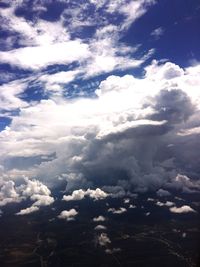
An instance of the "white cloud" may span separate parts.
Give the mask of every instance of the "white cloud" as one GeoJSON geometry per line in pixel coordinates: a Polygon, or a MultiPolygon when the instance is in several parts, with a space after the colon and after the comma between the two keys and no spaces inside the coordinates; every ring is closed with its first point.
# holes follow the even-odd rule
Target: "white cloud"
{"type": "Polygon", "coordinates": [[[37,211],[40,209],[36,206],[32,206],[21,210],[17,213],[15,214],[18,215],[24,215],[32,213],[37,211]]]}
{"type": "Polygon", "coordinates": [[[58,215],[59,220],[60,219],[64,219],[68,221],[74,220],[76,218],[74,218],[78,213],[75,209],[71,209],[69,210],[65,210],[60,213],[60,215],[58,215]]]}
{"type": "Polygon", "coordinates": [[[85,196],[85,191],[81,189],[73,191],[72,195],[65,195],[63,196],[63,200],[68,201],[76,200],[80,200],[84,198],[85,196]]]}
{"type": "Polygon", "coordinates": [[[22,199],[18,193],[17,193],[14,181],[9,180],[11,181],[6,181],[1,185],[0,192],[0,206],[4,206],[9,203],[20,202],[22,199]]]}
{"type": "Polygon", "coordinates": [[[111,241],[109,237],[108,237],[106,233],[101,233],[99,237],[98,238],[98,244],[101,246],[106,246],[111,243],[111,241]]]}
{"type": "Polygon", "coordinates": [[[28,197],[37,196],[39,197],[41,195],[48,196],[52,193],[51,192],[46,185],[45,185],[38,180],[35,179],[31,180],[26,177],[25,180],[26,184],[21,186],[22,190],[22,195],[28,197]]]}
{"type": "Polygon", "coordinates": [[[10,180],[4,182],[3,180],[0,190],[0,206],[4,206],[8,204],[9,203],[17,203],[27,199],[30,198],[30,200],[35,201],[30,207],[21,210],[20,212],[16,213],[16,215],[21,215],[28,214],[34,212],[38,210],[40,206],[47,206],[53,203],[54,202],[54,198],[50,196],[51,192],[46,186],[37,180],[31,180],[27,178],[24,178],[25,184],[24,183],[20,184],[22,185],[16,186],[14,181],[10,180]]]}
{"type": "Polygon", "coordinates": [[[118,208],[120,209],[110,208],[109,207],[108,212],[110,212],[114,214],[121,214],[127,212],[127,209],[122,207],[118,208]]]}
{"type": "Polygon", "coordinates": [[[151,37],[152,35],[155,39],[159,39],[164,33],[164,29],[161,27],[159,27],[155,29],[151,32],[151,37]]]}
{"type": "Polygon", "coordinates": [[[176,213],[181,214],[182,213],[197,212],[189,206],[188,205],[184,205],[180,207],[171,207],[170,210],[172,213],[176,213]]]}
{"type": "MultiPolygon", "coordinates": [[[[140,0],[138,1],[132,1],[128,4],[126,4],[120,7],[120,9],[118,9],[119,12],[126,15],[126,19],[123,25],[123,28],[127,28],[128,27],[135,21],[144,14],[145,14],[147,10],[147,6],[150,5],[154,4],[156,2],[153,0],[140,0]]],[[[117,8],[119,8],[118,6],[117,8]]]]}
{"type": "Polygon", "coordinates": [[[103,199],[109,196],[108,195],[108,194],[99,188],[98,188],[94,190],[88,189],[87,188],[86,195],[89,195],[89,197],[94,199],[96,200],[103,199]]]}
{"type": "Polygon", "coordinates": [[[18,108],[22,108],[28,106],[27,103],[20,98],[20,94],[22,94],[26,88],[28,83],[26,79],[20,79],[22,80],[17,80],[4,84],[0,86],[0,111],[3,110],[8,110],[8,111],[17,109],[18,108]]]}
{"type": "Polygon", "coordinates": [[[129,205],[129,209],[133,209],[137,207],[136,206],[131,204],[129,205]]]}
{"type": "Polygon", "coordinates": [[[31,200],[34,200],[35,202],[34,201],[33,206],[47,206],[53,203],[54,202],[54,198],[48,195],[43,195],[35,194],[31,196],[31,200]]]}
{"type": "MultiPolygon", "coordinates": [[[[19,42],[19,48],[12,47],[13,40],[6,39],[4,43],[7,42],[7,51],[0,52],[1,61],[25,69],[39,70],[53,64],[68,64],[77,61],[81,66],[74,69],[75,72],[84,72],[84,77],[90,77],[102,73],[111,71],[115,69],[122,69],[133,68],[140,65],[145,59],[135,60],[131,54],[137,47],[133,48],[125,45],[118,42],[120,33],[123,29],[127,27],[146,12],[148,4],[152,4],[154,1],[145,0],[132,3],[131,1],[127,6],[127,1],[119,3],[111,1],[107,2],[106,5],[102,4],[106,12],[122,13],[125,17],[117,24],[110,24],[107,16],[97,12],[90,17],[86,16],[85,10],[90,7],[90,1],[85,5],[79,5],[79,3],[72,5],[70,9],[65,9],[60,19],[56,22],[50,22],[35,18],[34,23],[25,19],[26,18],[16,16],[14,10],[13,6],[2,11],[2,24],[5,30],[15,32],[18,36],[15,41],[19,42]],[[72,40],[70,34],[78,31],[88,25],[96,26],[96,32],[92,37],[87,40],[75,39],[72,40]],[[110,38],[110,33],[112,33],[112,38],[110,38]],[[103,19],[105,22],[102,26],[103,19]],[[65,20],[68,16],[68,21],[65,20]]],[[[52,90],[58,90],[59,85],[53,84],[49,84],[52,90]]],[[[100,3],[93,2],[98,10],[100,3]]],[[[33,9],[39,7],[34,4],[33,9]]],[[[74,77],[67,77],[71,79],[74,77]]]]}
{"type": "Polygon", "coordinates": [[[29,47],[20,48],[11,50],[10,51],[0,52],[1,61],[4,63],[8,63],[12,65],[18,66],[25,69],[31,69],[36,70],[55,64],[68,64],[78,60],[80,61],[87,57],[89,53],[87,44],[83,44],[78,41],[68,41],[70,42],[57,43],[48,45],[29,47]]]}
{"type": "Polygon", "coordinates": [[[53,91],[58,92],[62,90],[62,86],[67,84],[75,79],[75,78],[79,73],[79,71],[63,71],[53,74],[45,74],[40,76],[39,79],[42,82],[44,82],[46,91],[53,91]]]}
{"type": "Polygon", "coordinates": [[[99,188],[94,189],[96,190],[88,189],[85,191],[81,189],[73,191],[72,195],[65,195],[63,196],[63,200],[68,201],[77,200],[81,200],[86,196],[88,196],[93,199],[97,200],[106,198],[108,195],[108,194],[99,188]]]}
{"type": "Polygon", "coordinates": [[[124,201],[125,204],[127,204],[131,201],[130,200],[129,198],[125,198],[124,201]]]}
{"type": "Polygon", "coordinates": [[[108,228],[106,226],[102,225],[98,225],[93,229],[98,230],[106,230],[108,228]]]}
{"type": "Polygon", "coordinates": [[[103,216],[101,215],[97,217],[94,217],[93,220],[95,222],[102,222],[106,220],[107,219],[103,216]]]}

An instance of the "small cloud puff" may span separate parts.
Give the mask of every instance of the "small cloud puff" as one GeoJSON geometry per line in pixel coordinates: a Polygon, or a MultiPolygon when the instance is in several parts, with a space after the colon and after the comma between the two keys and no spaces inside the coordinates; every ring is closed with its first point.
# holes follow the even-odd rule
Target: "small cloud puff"
{"type": "Polygon", "coordinates": [[[136,206],[131,204],[129,205],[129,209],[133,209],[137,207],[136,206]]]}
{"type": "Polygon", "coordinates": [[[108,237],[106,233],[101,233],[99,237],[98,238],[98,244],[101,246],[105,246],[110,243],[111,243],[111,241],[109,237],[108,237]]]}
{"type": "Polygon", "coordinates": [[[60,215],[58,215],[59,220],[60,219],[64,219],[68,221],[70,221],[74,220],[74,218],[78,213],[75,209],[71,209],[69,210],[65,210],[60,213],[60,215]]]}
{"type": "Polygon", "coordinates": [[[105,221],[107,219],[105,217],[100,215],[101,216],[95,217],[94,216],[93,221],[96,222],[105,221]]]}
{"type": "Polygon", "coordinates": [[[21,210],[17,213],[15,214],[18,215],[24,215],[32,213],[37,211],[40,209],[36,206],[32,206],[21,210]]]}
{"type": "Polygon", "coordinates": [[[155,29],[151,32],[151,37],[152,35],[155,39],[159,39],[164,33],[164,29],[161,27],[159,27],[155,29]]]}
{"type": "Polygon", "coordinates": [[[112,212],[114,214],[121,214],[127,212],[127,209],[122,207],[118,208],[120,209],[110,208],[109,207],[108,212],[112,212]]]}
{"type": "Polygon", "coordinates": [[[63,196],[63,200],[68,201],[81,200],[86,196],[87,196],[93,199],[97,200],[106,198],[108,195],[108,194],[99,188],[94,189],[96,190],[88,189],[85,191],[81,189],[73,191],[74,192],[70,195],[65,195],[63,196]]]}
{"type": "Polygon", "coordinates": [[[93,229],[98,230],[106,230],[108,228],[106,226],[102,225],[98,225],[93,229]]]}
{"type": "Polygon", "coordinates": [[[170,210],[172,213],[176,213],[181,214],[182,213],[197,212],[189,206],[188,205],[184,205],[180,207],[171,207],[170,210]]]}

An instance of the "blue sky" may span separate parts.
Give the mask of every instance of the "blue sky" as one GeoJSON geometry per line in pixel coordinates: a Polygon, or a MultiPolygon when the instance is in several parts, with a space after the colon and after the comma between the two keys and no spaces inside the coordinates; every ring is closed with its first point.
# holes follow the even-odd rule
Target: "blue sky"
{"type": "MultiPolygon", "coordinates": [[[[134,189],[140,193],[150,189],[163,190],[173,187],[185,190],[192,190],[199,187],[197,183],[200,154],[193,148],[199,145],[198,137],[200,132],[199,110],[200,104],[200,56],[199,52],[200,38],[200,2],[192,0],[177,0],[173,1],[161,0],[87,0],[82,1],[64,0],[51,1],[39,0],[30,1],[18,0],[14,1],[1,1],[0,6],[1,31],[0,50],[0,66],[1,70],[0,85],[0,144],[1,148],[0,171],[3,187],[6,182],[8,199],[14,200],[19,193],[13,194],[15,183],[20,183],[22,177],[29,177],[24,181],[29,185],[29,179],[36,178],[51,187],[63,179],[67,182],[69,190],[80,188],[100,187],[107,191],[126,190],[134,189]],[[194,183],[189,180],[194,179],[194,183]]],[[[5,198],[5,189],[0,197],[5,198]]]]}

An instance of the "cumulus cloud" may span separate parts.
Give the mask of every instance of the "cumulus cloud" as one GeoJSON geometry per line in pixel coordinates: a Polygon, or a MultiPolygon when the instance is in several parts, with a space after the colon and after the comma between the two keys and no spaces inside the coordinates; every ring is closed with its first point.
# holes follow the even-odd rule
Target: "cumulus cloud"
{"type": "Polygon", "coordinates": [[[197,212],[189,206],[188,205],[184,205],[180,207],[171,207],[170,210],[172,213],[178,213],[179,214],[184,213],[197,212]]]}
{"type": "Polygon", "coordinates": [[[75,217],[78,213],[75,209],[71,209],[69,210],[65,210],[61,212],[58,216],[59,219],[64,219],[68,221],[71,221],[75,219],[75,217]]]}
{"type": "Polygon", "coordinates": [[[98,224],[100,225],[98,225],[93,229],[98,230],[106,230],[108,228],[106,226],[102,225],[98,224]]]}
{"type": "Polygon", "coordinates": [[[108,237],[106,233],[101,233],[98,237],[98,243],[99,245],[104,247],[105,246],[106,246],[111,243],[111,241],[109,237],[108,237]]]}
{"type": "Polygon", "coordinates": [[[48,195],[43,195],[35,194],[31,196],[31,200],[32,200],[36,201],[33,204],[33,206],[47,206],[53,203],[54,202],[54,198],[48,195]]]}
{"type": "Polygon", "coordinates": [[[127,204],[131,201],[130,200],[129,198],[125,198],[124,201],[125,204],[127,204]]]}
{"type": "Polygon", "coordinates": [[[7,181],[1,186],[0,193],[0,206],[3,206],[9,203],[18,202],[20,202],[22,199],[19,194],[18,194],[16,190],[14,181],[7,181]]]}
{"type": "Polygon", "coordinates": [[[108,212],[110,212],[114,214],[121,214],[127,212],[127,209],[122,207],[118,208],[120,209],[110,208],[109,207],[108,212]]]}
{"type": "Polygon", "coordinates": [[[22,195],[27,197],[31,197],[35,195],[40,196],[38,195],[43,195],[48,196],[52,193],[51,192],[46,185],[45,185],[38,180],[34,179],[35,180],[31,180],[26,177],[25,176],[25,180],[26,184],[21,186],[22,194],[22,195]]]}
{"type": "Polygon", "coordinates": [[[53,203],[54,202],[54,198],[50,196],[51,192],[46,185],[35,179],[31,180],[26,177],[22,181],[25,182],[20,185],[16,186],[15,182],[11,180],[7,181],[3,181],[0,190],[0,206],[4,206],[10,203],[17,203],[27,199],[30,199],[34,203],[29,207],[21,210],[20,212],[16,213],[16,215],[23,215],[38,211],[40,206],[47,206],[53,203]]]}
{"type": "Polygon", "coordinates": [[[18,215],[24,215],[32,213],[37,211],[40,209],[36,206],[32,206],[21,210],[17,213],[15,214],[18,215]]]}
{"type": "Polygon", "coordinates": [[[129,209],[133,209],[137,207],[136,206],[131,204],[129,205],[129,209]]]}
{"type": "Polygon", "coordinates": [[[73,191],[72,195],[65,195],[63,196],[63,200],[68,201],[76,200],[80,200],[84,198],[85,196],[85,191],[81,189],[73,191]]]}
{"type": "Polygon", "coordinates": [[[108,195],[108,194],[99,188],[98,188],[94,190],[89,189],[86,191],[86,195],[87,195],[91,198],[96,199],[94,200],[102,199],[106,198],[108,195]]]}
{"type": "Polygon", "coordinates": [[[93,220],[95,222],[102,222],[106,220],[107,219],[103,216],[101,215],[97,217],[94,217],[93,220]]]}
{"type": "Polygon", "coordinates": [[[97,200],[106,198],[108,195],[108,194],[99,188],[94,189],[96,190],[88,189],[85,191],[81,189],[73,191],[72,195],[65,195],[63,196],[63,200],[68,201],[76,200],[80,200],[84,198],[86,196],[88,196],[93,199],[97,200]]]}

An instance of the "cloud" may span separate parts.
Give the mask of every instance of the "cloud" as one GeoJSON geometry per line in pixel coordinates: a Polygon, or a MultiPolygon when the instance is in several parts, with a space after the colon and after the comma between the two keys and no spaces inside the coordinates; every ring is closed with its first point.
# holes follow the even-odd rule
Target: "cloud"
{"type": "Polygon", "coordinates": [[[99,188],[98,188],[94,190],[88,189],[87,188],[86,195],[89,195],[89,197],[94,199],[96,200],[100,199],[104,199],[104,198],[108,197],[108,194],[99,188]]]}
{"type": "Polygon", "coordinates": [[[12,121],[9,127],[0,132],[1,157],[0,164],[4,167],[1,171],[3,179],[17,181],[24,175],[30,177],[31,182],[35,176],[48,187],[53,187],[61,180],[67,183],[67,200],[76,198],[73,192],[78,189],[83,189],[82,195],[98,199],[105,197],[105,193],[111,196],[128,196],[135,192],[143,192],[160,189],[171,192],[173,189],[190,193],[199,190],[198,171],[200,154],[198,150],[194,148],[199,144],[198,135],[179,135],[183,130],[187,131],[200,125],[199,117],[200,97],[198,87],[200,83],[197,66],[184,69],[170,62],[161,63],[153,61],[146,69],[146,73],[140,79],[131,75],[120,76],[112,75],[101,81],[97,89],[91,96],[68,99],[61,97],[49,99],[34,102],[25,107],[21,108],[18,114],[12,117],[12,121]],[[20,167],[19,161],[23,162],[23,168],[20,167]],[[180,178],[180,174],[186,177],[188,178],[180,178]],[[86,188],[97,188],[88,190],[86,188]]]}
{"type": "Polygon", "coordinates": [[[4,206],[9,203],[20,202],[22,200],[20,196],[17,192],[16,190],[14,181],[7,181],[3,183],[0,190],[0,206],[4,206]]]}
{"type": "Polygon", "coordinates": [[[157,40],[163,35],[165,30],[161,27],[159,27],[155,29],[151,32],[150,36],[151,35],[152,36],[157,40]]]}
{"type": "Polygon", "coordinates": [[[110,249],[106,249],[105,252],[108,254],[118,253],[122,251],[121,250],[120,248],[114,248],[110,249]]]}
{"type": "MultiPolygon", "coordinates": [[[[29,9],[34,15],[34,21],[28,20],[25,17],[16,15],[16,4],[10,2],[10,7],[3,10],[1,16],[1,22],[3,29],[9,33],[3,44],[5,47],[4,51],[0,52],[1,61],[16,67],[36,71],[47,68],[49,66],[62,64],[67,65],[76,61],[78,67],[74,67],[73,72],[82,73],[85,78],[112,71],[116,69],[124,69],[137,67],[145,61],[148,57],[148,51],[143,58],[139,59],[134,58],[133,55],[139,46],[131,47],[119,41],[121,34],[133,23],[147,11],[154,1],[142,0],[136,2],[126,1],[115,2],[109,1],[101,5],[104,10],[99,10],[99,3],[88,1],[83,5],[77,2],[67,3],[63,2],[63,10],[57,21],[46,21],[41,18],[41,11],[45,12],[48,9],[44,2],[39,8],[38,3],[34,2],[30,8],[24,1],[17,6],[29,9]],[[87,38],[84,38],[84,31],[88,27],[94,27],[96,31],[87,38]],[[114,14],[120,18],[117,22],[110,18],[110,13],[114,14]],[[87,17],[86,13],[95,8],[96,9],[94,13],[87,17]]],[[[58,90],[59,84],[53,84],[49,83],[47,87],[53,90],[58,90]]],[[[72,76],[66,78],[67,82],[76,78],[72,76]]],[[[55,77],[45,77],[52,80],[55,77]]],[[[58,73],[57,77],[62,75],[58,73]]]]}
{"type": "Polygon", "coordinates": [[[171,195],[171,193],[166,190],[165,190],[161,188],[155,193],[160,197],[166,197],[171,195]]]}
{"type": "Polygon", "coordinates": [[[130,199],[129,198],[125,198],[124,201],[125,205],[126,204],[130,202],[130,199]]]}
{"type": "Polygon", "coordinates": [[[131,204],[129,205],[129,209],[133,209],[137,207],[136,206],[131,204]]]}
{"type": "Polygon", "coordinates": [[[168,183],[167,182],[166,187],[172,188],[180,191],[184,193],[189,193],[198,192],[200,189],[200,184],[199,180],[192,180],[188,177],[186,175],[178,174],[177,175],[177,176],[168,183]]]}
{"type": "Polygon", "coordinates": [[[29,207],[25,209],[19,210],[21,211],[15,214],[17,215],[24,215],[32,213],[37,211],[40,209],[36,206],[33,206],[29,207]]]}
{"type": "Polygon", "coordinates": [[[93,220],[95,222],[102,222],[106,220],[107,219],[103,216],[101,215],[97,217],[94,217],[93,220]]]}
{"type": "Polygon", "coordinates": [[[36,180],[31,180],[26,177],[27,178],[24,178],[20,185],[16,186],[15,182],[11,180],[7,181],[2,181],[2,184],[0,190],[0,206],[4,206],[10,203],[18,203],[27,199],[29,199],[34,202],[33,203],[30,207],[20,210],[21,211],[15,214],[18,215],[23,215],[38,211],[40,206],[46,206],[50,205],[54,202],[54,198],[50,196],[51,192],[46,185],[42,184],[40,181],[36,180]]]}
{"type": "Polygon", "coordinates": [[[48,195],[43,195],[35,194],[31,196],[31,200],[32,200],[36,201],[33,204],[33,206],[47,206],[53,203],[54,202],[54,198],[48,195]]]}
{"type": "Polygon", "coordinates": [[[49,91],[58,92],[62,91],[62,87],[74,80],[75,78],[79,73],[79,71],[75,71],[75,70],[73,71],[65,71],[57,72],[54,74],[44,74],[40,76],[38,80],[45,84],[45,88],[47,92],[49,91]]]}
{"type": "Polygon", "coordinates": [[[0,86],[0,112],[3,110],[11,111],[20,108],[26,107],[27,105],[27,103],[20,98],[20,96],[24,91],[26,88],[28,83],[26,79],[20,79],[22,80],[17,80],[9,82],[0,86]]]}
{"type": "Polygon", "coordinates": [[[127,209],[122,207],[118,208],[120,209],[110,208],[109,207],[108,212],[110,212],[114,214],[121,214],[127,212],[127,209]]]}
{"type": "Polygon", "coordinates": [[[72,195],[65,195],[63,196],[63,200],[68,201],[76,200],[80,200],[84,198],[85,196],[85,191],[81,189],[73,191],[72,195]]]}
{"type": "Polygon", "coordinates": [[[157,200],[156,205],[161,207],[164,206],[170,207],[175,205],[175,203],[170,201],[166,201],[165,203],[158,201],[157,200]]]}
{"type": "Polygon", "coordinates": [[[96,190],[88,189],[85,191],[81,189],[73,191],[72,195],[66,195],[68,196],[64,195],[63,198],[63,200],[68,201],[76,200],[80,200],[84,198],[86,196],[88,196],[93,199],[97,200],[106,198],[108,195],[108,194],[99,188],[94,189],[96,190]]]}
{"type": "Polygon", "coordinates": [[[83,44],[78,41],[70,41],[68,42],[58,43],[54,44],[39,46],[21,48],[10,50],[11,51],[0,52],[0,55],[2,63],[8,63],[12,65],[20,67],[24,69],[31,69],[36,70],[47,67],[47,66],[55,64],[68,64],[78,60],[84,59],[88,54],[89,52],[86,44],[83,44]]]}
{"type": "Polygon", "coordinates": [[[176,213],[181,214],[182,213],[197,212],[189,206],[187,205],[183,205],[185,206],[177,207],[171,207],[170,210],[172,213],[176,213]]]}
{"type": "Polygon", "coordinates": [[[111,241],[109,237],[108,237],[106,233],[101,233],[99,237],[98,235],[98,243],[99,245],[104,247],[105,246],[106,246],[111,243],[111,241]]]}
{"type": "Polygon", "coordinates": [[[51,192],[46,185],[45,185],[39,181],[35,179],[33,180],[31,180],[26,177],[25,176],[25,180],[26,184],[21,186],[22,194],[24,196],[28,197],[44,195],[44,196],[48,196],[52,193],[51,192]]]}
{"type": "Polygon", "coordinates": [[[93,229],[98,230],[106,230],[108,228],[106,226],[102,225],[98,225],[93,229]]]}
{"type": "Polygon", "coordinates": [[[71,210],[65,210],[60,213],[60,215],[58,215],[59,220],[60,219],[64,219],[68,221],[71,221],[75,219],[74,217],[79,213],[74,209],[69,209],[71,210]]]}

